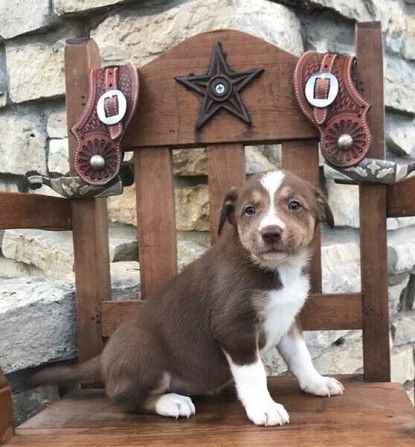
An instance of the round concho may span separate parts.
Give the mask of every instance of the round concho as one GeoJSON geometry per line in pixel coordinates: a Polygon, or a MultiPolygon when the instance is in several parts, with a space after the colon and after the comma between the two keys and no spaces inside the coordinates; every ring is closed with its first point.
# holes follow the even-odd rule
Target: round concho
{"type": "Polygon", "coordinates": [[[339,167],[350,167],[355,165],[361,161],[366,155],[369,149],[370,143],[370,135],[365,129],[360,118],[354,115],[348,114],[344,114],[331,119],[324,128],[321,141],[321,151],[329,163],[339,167]]]}
{"type": "Polygon", "coordinates": [[[110,139],[106,134],[97,134],[83,139],[80,146],[75,155],[75,167],[78,174],[82,180],[91,185],[104,185],[111,181],[119,172],[121,160],[120,153],[115,142],[110,139]]]}

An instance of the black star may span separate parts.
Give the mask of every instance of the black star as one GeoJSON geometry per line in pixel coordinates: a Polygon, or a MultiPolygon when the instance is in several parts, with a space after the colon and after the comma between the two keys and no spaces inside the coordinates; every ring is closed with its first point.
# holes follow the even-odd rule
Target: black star
{"type": "Polygon", "coordinates": [[[236,72],[232,72],[227,65],[219,41],[215,45],[208,73],[204,75],[177,76],[176,80],[193,90],[204,96],[200,110],[196,128],[200,129],[220,108],[224,108],[244,121],[249,124],[251,123],[249,116],[242,102],[239,92],[252,80],[263,72],[263,69],[253,69],[236,72]]]}

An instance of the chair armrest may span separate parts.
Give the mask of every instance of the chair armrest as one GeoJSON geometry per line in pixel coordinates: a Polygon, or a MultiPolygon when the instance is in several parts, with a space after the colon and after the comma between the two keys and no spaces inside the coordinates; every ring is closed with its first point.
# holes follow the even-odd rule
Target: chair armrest
{"type": "Polygon", "coordinates": [[[11,391],[6,378],[0,366],[0,444],[6,441],[12,437],[14,433],[13,414],[13,408],[12,404],[11,391]]]}

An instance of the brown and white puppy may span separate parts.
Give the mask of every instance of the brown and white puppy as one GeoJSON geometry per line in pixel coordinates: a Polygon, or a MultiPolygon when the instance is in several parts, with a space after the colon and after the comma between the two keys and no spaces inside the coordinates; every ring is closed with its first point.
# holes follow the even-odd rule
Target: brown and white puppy
{"type": "Polygon", "coordinates": [[[232,225],[212,248],[200,258],[186,267],[179,275],[168,281],[133,314],[127,318],[110,339],[101,356],[76,367],[57,368],[39,373],[33,377],[32,384],[49,383],[64,383],[89,380],[103,380],[108,396],[129,412],[151,412],[170,417],[188,417],[196,413],[190,395],[209,393],[218,390],[233,379],[240,399],[250,420],[259,425],[281,425],[289,422],[289,416],[283,406],[275,402],[267,389],[266,374],[261,357],[268,350],[277,347],[304,391],[321,396],[342,395],[344,387],[335,379],[321,376],[315,369],[303,338],[295,320],[307,297],[309,285],[306,269],[310,254],[310,245],[318,221],[326,221],[333,227],[333,216],[322,193],[308,183],[286,171],[273,171],[253,176],[243,187],[231,191],[224,199],[219,225],[219,233],[227,219],[232,225]]]}

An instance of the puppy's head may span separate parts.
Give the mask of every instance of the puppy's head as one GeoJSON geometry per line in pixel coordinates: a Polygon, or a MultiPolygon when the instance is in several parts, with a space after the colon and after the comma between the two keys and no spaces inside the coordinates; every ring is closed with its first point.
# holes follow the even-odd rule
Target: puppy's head
{"type": "Polygon", "coordinates": [[[254,175],[242,188],[232,189],[224,199],[219,222],[219,234],[226,220],[234,226],[238,234],[240,241],[244,248],[250,252],[255,262],[265,266],[277,265],[288,258],[301,252],[311,243],[317,222],[326,221],[330,227],[334,227],[334,219],[326,199],[320,191],[308,182],[301,179],[290,172],[279,170],[254,175]]]}

